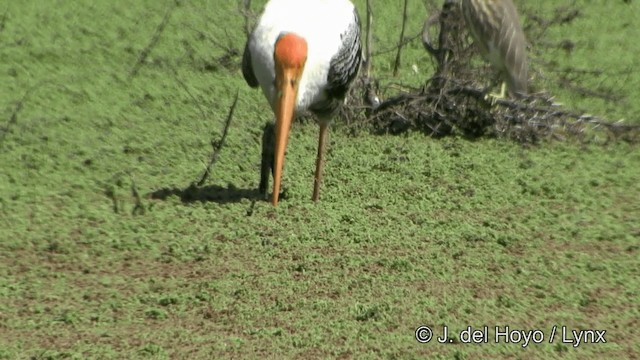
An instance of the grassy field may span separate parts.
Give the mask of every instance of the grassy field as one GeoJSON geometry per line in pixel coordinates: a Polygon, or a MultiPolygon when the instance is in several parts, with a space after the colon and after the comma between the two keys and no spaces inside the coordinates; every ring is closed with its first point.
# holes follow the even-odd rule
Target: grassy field
{"type": "MultiPolygon", "coordinates": [[[[134,77],[129,75],[173,1],[7,1],[0,9],[0,359],[55,359],[372,358],[407,359],[640,359],[640,152],[637,145],[620,142],[581,144],[573,141],[543,143],[529,148],[501,139],[432,138],[416,132],[398,136],[348,133],[340,122],[333,128],[320,203],[310,202],[318,126],[310,122],[294,124],[283,182],[288,194],[276,209],[258,198],[261,127],[272,116],[262,94],[246,87],[238,65],[244,44],[243,21],[235,1],[186,1],[172,11],[165,30],[134,77]],[[202,172],[211,151],[210,139],[218,139],[229,107],[238,88],[240,99],[226,144],[207,184],[196,192],[185,190],[202,172]],[[544,343],[494,343],[495,326],[542,331],[544,343]],[[562,327],[570,330],[606,330],[606,343],[563,344],[562,327]],[[421,325],[430,326],[438,337],[447,325],[452,343],[417,343],[414,332],[421,325]],[[489,344],[464,344],[460,330],[489,326],[489,344]],[[559,327],[554,342],[549,342],[553,325],[559,327]]],[[[595,89],[612,88],[626,97],[617,103],[594,100],[557,87],[553,72],[532,73],[537,88],[547,88],[565,106],[616,120],[640,123],[640,76],[636,71],[640,32],[636,24],[639,1],[545,1],[524,5],[530,11],[551,16],[557,6],[575,3],[582,9],[577,21],[548,30],[546,41],[556,43],[569,38],[577,45],[571,53],[558,49],[532,53],[534,66],[553,59],[560,70],[569,66],[605,72],[588,77],[585,84],[595,89]]],[[[374,72],[382,82],[418,87],[434,66],[418,41],[406,46],[400,76],[391,77],[393,54],[401,20],[402,0],[375,0],[376,59],[374,72]]],[[[422,2],[412,0],[407,35],[419,33],[426,14],[422,2]]],[[[364,15],[364,1],[355,2],[364,15]]]]}

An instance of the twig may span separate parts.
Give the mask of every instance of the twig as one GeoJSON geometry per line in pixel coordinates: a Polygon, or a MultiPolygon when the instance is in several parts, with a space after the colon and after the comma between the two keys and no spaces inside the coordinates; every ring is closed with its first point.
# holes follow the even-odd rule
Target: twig
{"type": "Polygon", "coordinates": [[[197,33],[201,38],[205,39],[210,42],[216,47],[226,52],[230,51],[234,48],[233,47],[228,45],[224,45],[212,36],[190,24],[185,22],[180,25],[187,28],[197,33]]]}
{"type": "MultiPolygon", "coordinates": [[[[408,4],[408,0],[404,0],[403,20],[402,23],[399,44],[402,44],[404,40],[404,37],[407,19],[408,17],[407,12],[408,4]]],[[[399,45],[397,51],[394,65],[393,76],[396,77],[400,66],[402,46],[403,45],[399,45]]]]}
{"type": "Polygon", "coordinates": [[[400,43],[393,46],[389,48],[377,51],[376,52],[372,54],[373,57],[386,54],[395,51],[413,41],[421,37],[421,32],[406,38],[400,43]]]}
{"type": "Polygon", "coordinates": [[[1,145],[9,131],[11,126],[14,126],[18,121],[18,113],[22,110],[24,105],[33,92],[34,92],[46,84],[51,84],[55,83],[51,80],[42,80],[37,83],[26,90],[22,97],[17,101],[11,114],[8,121],[4,127],[0,128],[0,145],[1,145]]]}
{"type": "Polygon", "coordinates": [[[374,113],[373,118],[386,124],[387,131],[395,132],[404,131],[412,127],[421,127],[431,129],[432,134],[439,136],[450,134],[456,127],[469,135],[477,135],[485,133],[485,129],[495,135],[505,135],[523,142],[534,141],[544,136],[550,136],[557,139],[565,139],[564,132],[579,137],[586,135],[587,125],[608,130],[612,135],[630,142],[637,142],[640,138],[640,125],[613,122],[594,116],[564,109],[556,105],[542,94],[532,94],[522,99],[499,99],[492,101],[486,99],[484,90],[462,84],[455,84],[450,82],[445,90],[441,92],[434,91],[428,92],[402,94],[391,98],[382,103],[374,113]]]}
{"type": "MultiPolygon", "coordinates": [[[[224,53],[211,61],[205,60],[203,67],[204,70],[213,70],[217,69],[219,65],[229,70],[234,71],[239,68],[239,63],[236,58],[242,53],[235,47],[227,30],[224,31],[227,39],[227,43],[226,45],[216,39],[216,36],[212,36],[203,31],[202,31],[187,23],[183,23],[179,25],[188,28],[198,34],[199,37],[208,41],[216,48],[220,49],[224,53]]],[[[186,56],[192,61],[194,61],[193,48],[190,44],[185,42],[183,45],[186,51],[186,56]]]]}
{"type": "Polygon", "coordinates": [[[117,197],[115,187],[112,185],[110,185],[105,187],[104,192],[105,196],[107,196],[112,202],[112,208],[114,212],[114,213],[118,214],[119,212],[118,198],[117,197]]]}
{"type": "Polygon", "coordinates": [[[131,185],[132,197],[133,195],[135,201],[135,205],[133,209],[132,210],[132,215],[144,215],[146,211],[136,185],[135,181],[132,176],[131,179],[131,185]]]}
{"type": "Polygon", "coordinates": [[[243,9],[241,9],[241,14],[243,15],[244,21],[244,31],[247,38],[250,36],[252,28],[251,20],[252,16],[251,5],[251,0],[243,0],[243,9]]]}
{"type": "Polygon", "coordinates": [[[255,210],[256,199],[253,199],[249,207],[246,212],[246,215],[247,217],[252,216],[255,210]]]}
{"type": "Polygon", "coordinates": [[[214,165],[218,158],[227,136],[228,132],[238,100],[239,96],[239,89],[236,93],[235,98],[232,104],[227,117],[226,120],[221,139],[218,141],[211,141],[213,152],[208,165],[200,180],[196,184],[196,186],[202,186],[209,176],[211,171],[212,166],[214,165]]]}
{"type": "MultiPolygon", "coordinates": [[[[373,61],[373,32],[372,28],[373,16],[373,11],[371,3],[371,0],[367,0],[366,5],[365,52],[365,63],[364,76],[362,77],[363,85],[363,96],[364,104],[367,105],[365,113],[370,114],[370,109],[375,109],[380,102],[377,92],[377,81],[371,78],[371,72],[373,61]]],[[[351,116],[345,116],[347,119],[347,124],[351,123],[351,116]]]]}
{"type": "Polygon", "coordinates": [[[147,45],[140,53],[138,58],[136,62],[132,68],[129,74],[129,78],[130,80],[134,78],[154,47],[156,46],[161,36],[169,22],[171,16],[176,7],[180,4],[176,0],[173,5],[167,9],[164,15],[162,20],[156,29],[154,34],[147,45]]]}
{"type": "Polygon", "coordinates": [[[104,195],[110,199],[112,203],[112,208],[115,214],[119,214],[124,207],[122,203],[122,200],[118,194],[118,188],[123,188],[123,183],[122,178],[123,174],[120,172],[113,174],[109,182],[104,184],[103,191],[104,195]]]}
{"type": "Polygon", "coordinates": [[[183,89],[189,96],[191,98],[198,108],[201,114],[203,122],[205,119],[206,121],[207,116],[205,111],[198,100],[196,98],[191,92],[188,87],[178,76],[177,72],[175,68],[172,68],[172,73],[174,74],[174,78],[175,80],[183,89]]]}
{"type": "Polygon", "coordinates": [[[606,89],[602,90],[584,86],[579,85],[573,80],[568,78],[567,74],[563,74],[558,77],[557,83],[565,89],[569,89],[578,94],[585,97],[598,98],[611,102],[620,102],[625,97],[619,94],[615,94],[613,89],[606,89]]]}
{"type": "Polygon", "coordinates": [[[6,227],[4,228],[9,228],[9,227],[11,224],[8,218],[7,219],[8,214],[7,210],[7,206],[5,202],[1,197],[0,199],[0,217],[6,225],[5,224],[6,227]]]}
{"type": "Polygon", "coordinates": [[[8,9],[8,4],[1,18],[0,19],[0,33],[5,29],[6,21],[7,21],[8,9]]]}
{"type": "Polygon", "coordinates": [[[366,55],[365,75],[366,79],[370,79],[372,64],[373,36],[371,28],[373,20],[373,11],[371,5],[371,0],[366,0],[366,35],[365,39],[366,55]]]}

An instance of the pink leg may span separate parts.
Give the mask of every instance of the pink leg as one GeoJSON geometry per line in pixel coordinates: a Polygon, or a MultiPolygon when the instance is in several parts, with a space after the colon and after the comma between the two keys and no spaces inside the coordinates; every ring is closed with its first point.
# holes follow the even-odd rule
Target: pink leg
{"type": "Polygon", "coordinates": [[[317,202],[319,198],[319,194],[320,186],[322,179],[324,160],[324,153],[326,144],[327,132],[329,122],[320,121],[320,130],[316,163],[316,170],[314,180],[314,189],[312,199],[315,202],[317,202]]]}

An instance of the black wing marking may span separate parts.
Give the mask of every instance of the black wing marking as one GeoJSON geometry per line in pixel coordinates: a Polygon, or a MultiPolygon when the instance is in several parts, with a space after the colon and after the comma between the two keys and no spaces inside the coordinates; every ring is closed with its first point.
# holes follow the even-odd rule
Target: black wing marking
{"type": "Polygon", "coordinates": [[[245,47],[242,59],[242,70],[243,76],[245,80],[250,87],[254,88],[258,87],[259,83],[253,71],[250,48],[249,45],[251,40],[251,36],[247,41],[245,47]]]}
{"type": "Polygon", "coordinates": [[[325,90],[328,96],[328,101],[312,105],[311,110],[320,115],[328,115],[333,113],[340,105],[344,99],[353,81],[357,76],[360,67],[362,56],[362,49],[360,37],[360,20],[356,9],[354,7],[354,20],[346,31],[341,36],[343,44],[336,55],[331,60],[327,80],[328,85],[325,90]]]}
{"type": "Polygon", "coordinates": [[[354,8],[354,21],[351,25],[341,36],[343,40],[343,45],[337,54],[332,58],[328,75],[328,86],[327,91],[330,96],[341,99],[345,97],[351,83],[356,77],[360,67],[361,59],[360,20],[357,12],[354,8]]]}

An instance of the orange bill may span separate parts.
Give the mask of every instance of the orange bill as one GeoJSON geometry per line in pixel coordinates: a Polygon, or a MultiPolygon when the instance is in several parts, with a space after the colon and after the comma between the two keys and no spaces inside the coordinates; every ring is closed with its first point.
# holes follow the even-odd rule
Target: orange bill
{"type": "Polygon", "coordinates": [[[297,80],[302,69],[284,69],[280,75],[283,78],[275,80],[278,86],[278,98],[276,104],[275,111],[276,115],[274,165],[274,179],[272,199],[272,205],[277,205],[279,197],[281,185],[282,170],[284,165],[284,159],[291,126],[293,120],[298,89],[297,80]]]}
{"type": "Polygon", "coordinates": [[[274,174],[273,172],[274,180],[272,198],[272,203],[275,207],[278,202],[281,185],[282,170],[284,165],[284,159],[291,126],[294,117],[299,84],[307,57],[307,45],[304,39],[292,33],[288,33],[279,37],[276,43],[274,52],[275,72],[275,83],[277,92],[274,109],[276,118],[275,131],[274,174]]]}

